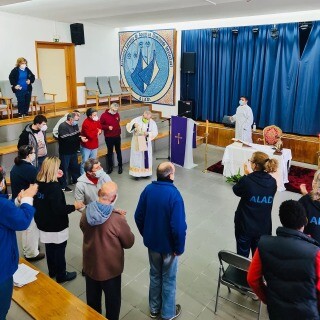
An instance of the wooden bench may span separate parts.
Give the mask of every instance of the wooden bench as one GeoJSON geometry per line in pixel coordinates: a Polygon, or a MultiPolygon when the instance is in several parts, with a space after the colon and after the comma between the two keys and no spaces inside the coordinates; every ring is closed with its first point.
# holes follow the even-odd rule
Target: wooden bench
{"type": "Polygon", "coordinates": [[[59,320],[68,319],[72,320],[93,319],[97,320],[102,319],[107,319],[98,313],[81,300],[34,266],[21,257],[19,263],[23,263],[38,271],[37,280],[20,288],[14,286],[13,296],[13,300],[28,314],[35,319],[40,320],[59,320]]]}

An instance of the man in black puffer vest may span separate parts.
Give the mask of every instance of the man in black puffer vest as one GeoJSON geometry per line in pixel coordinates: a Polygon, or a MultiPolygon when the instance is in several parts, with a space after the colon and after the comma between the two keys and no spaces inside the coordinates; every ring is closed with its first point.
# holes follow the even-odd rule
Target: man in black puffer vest
{"type": "Polygon", "coordinates": [[[295,320],[302,320],[320,319],[318,305],[320,294],[320,251],[319,244],[313,239],[303,233],[304,226],[307,224],[307,220],[305,211],[301,204],[293,200],[289,200],[282,203],[280,207],[279,217],[283,227],[279,227],[276,232],[278,236],[262,236],[259,243],[248,272],[248,283],[257,295],[267,306],[269,316],[271,320],[282,320],[286,319],[295,320]]]}

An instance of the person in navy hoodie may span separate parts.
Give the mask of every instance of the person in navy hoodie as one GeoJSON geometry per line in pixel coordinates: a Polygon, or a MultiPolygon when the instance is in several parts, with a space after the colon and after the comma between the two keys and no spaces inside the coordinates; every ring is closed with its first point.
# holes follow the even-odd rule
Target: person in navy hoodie
{"type": "Polygon", "coordinates": [[[28,112],[29,110],[32,92],[32,84],[35,80],[35,76],[27,66],[27,60],[22,57],[17,59],[15,68],[11,72],[9,76],[9,81],[12,86],[12,90],[15,94],[17,98],[18,104],[18,117],[21,118],[24,116],[28,116],[28,112]]]}
{"type": "Polygon", "coordinates": [[[311,192],[305,195],[299,199],[299,203],[305,208],[307,216],[308,222],[304,230],[305,234],[309,235],[320,243],[320,169],[315,174],[312,184],[312,188],[311,192]]]}
{"type": "Polygon", "coordinates": [[[157,181],[154,181],[144,189],[140,197],[135,213],[135,221],[140,233],[143,238],[144,244],[148,249],[150,268],[150,281],[149,296],[150,318],[157,318],[161,315],[163,320],[178,318],[181,312],[181,305],[175,304],[176,296],[176,279],[178,260],[178,256],[184,253],[187,226],[184,206],[184,202],[180,193],[173,183],[175,170],[174,165],[169,162],[164,162],[159,165],[157,169],[157,181]]]}
{"type": "MultiPolygon", "coordinates": [[[[34,162],[35,158],[35,151],[32,145],[21,145],[18,150],[18,156],[14,160],[15,164],[12,168],[10,172],[11,187],[12,193],[12,198],[14,199],[17,197],[21,190],[27,189],[29,185],[35,183],[38,170],[32,163],[34,162]]],[[[27,229],[22,232],[22,238],[21,236],[23,253],[27,261],[35,261],[43,259],[45,256],[45,254],[39,252],[39,231],[33,218],[32,221],[27,229]]]]}
{"type": "Polygon", "coordinates": [[[19,256],[16,235],[16,231],[26,230],[34,216],[35,210],[32,206],[33,204],[33,198],[39,187],[35,184],[29,187],[28,189],[21,191],[16,201],[16,205],[4,196],[0,195],[0,271],[0,318],[1,320],[5,319],[10,307],[13,289],[13,275],[17,269],[19,256]]]}
{"type": "Polygon", "coordinates": [[[241,255],[249,258],[250,248],[253,255],[257,247],[258,241],[262,235],[271,235],[272,229],[272,225],[271,214],[274,197],[277,190],[277,185],[276,180],[268,173],[276,172],[278,165],[278,161],[274,159],[270,159],[266,153],[256,151],[249,160],[253,172],[249,173],[247,166],[245,164],[245,176],[241,178],[239,182],[233,186],[233,191],[235,195],[241,198],[236,211],[234,220],[235,226],[235,234],[237,246],[237,254],[241,255]]]}

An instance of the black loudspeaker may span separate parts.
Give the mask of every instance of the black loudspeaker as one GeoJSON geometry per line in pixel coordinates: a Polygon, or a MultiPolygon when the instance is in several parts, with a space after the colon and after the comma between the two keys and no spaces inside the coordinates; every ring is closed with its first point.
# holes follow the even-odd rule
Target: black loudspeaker
{"type": "Polygon", "coordinates": [[[178,116],[183,116],[188,118],[192,118],[193,108],[193,102],[191,101],[185,101],[179,100],[178,103],[178,116]]]}
{"type": "Polygon", "coordinates": [[[79,23],[73,23],[75,24],[70,24],[71,39],[73,44],[77,45],[81,45],[85,44],[84,32],[84,28],[83,24],[79,23]]]}
{"type": "Polygon", "coordinates": [[[182,66],[181,68],[183,73],[195,73],[195,65],[196,53],[194,52],[184,52],[182,58],[182,66]]]}

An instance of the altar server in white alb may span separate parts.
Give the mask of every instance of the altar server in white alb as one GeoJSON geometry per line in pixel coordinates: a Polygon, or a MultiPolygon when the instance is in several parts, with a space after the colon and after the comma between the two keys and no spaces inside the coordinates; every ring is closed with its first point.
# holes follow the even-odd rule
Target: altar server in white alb
{"type": "Polygon", "coordinates": [[[229,118],[232,122],[236,122],[235,127],[235,138],[241,140],[245,142],[252,143],[252,129],[251,127],[253,123],[253,116],[252,109],[247,105],[248,101],[247,97],[243,96],[242,95],[239,102],[239,106],[236,111],[236,114],[229,118]]]}
{"type": "Polygon", "coordinates": [[[152,140],[155,139],[158,134],[158,129],[155,121],[151,119],[152,115],[150,111],[145,111],[142,116],[135,118],[129,123],[127,124],[126,128],[128,132],[133,134],[131,145],[130,163],[129,174],[135,177],[147,177],[152,175],[152,140]]]}

